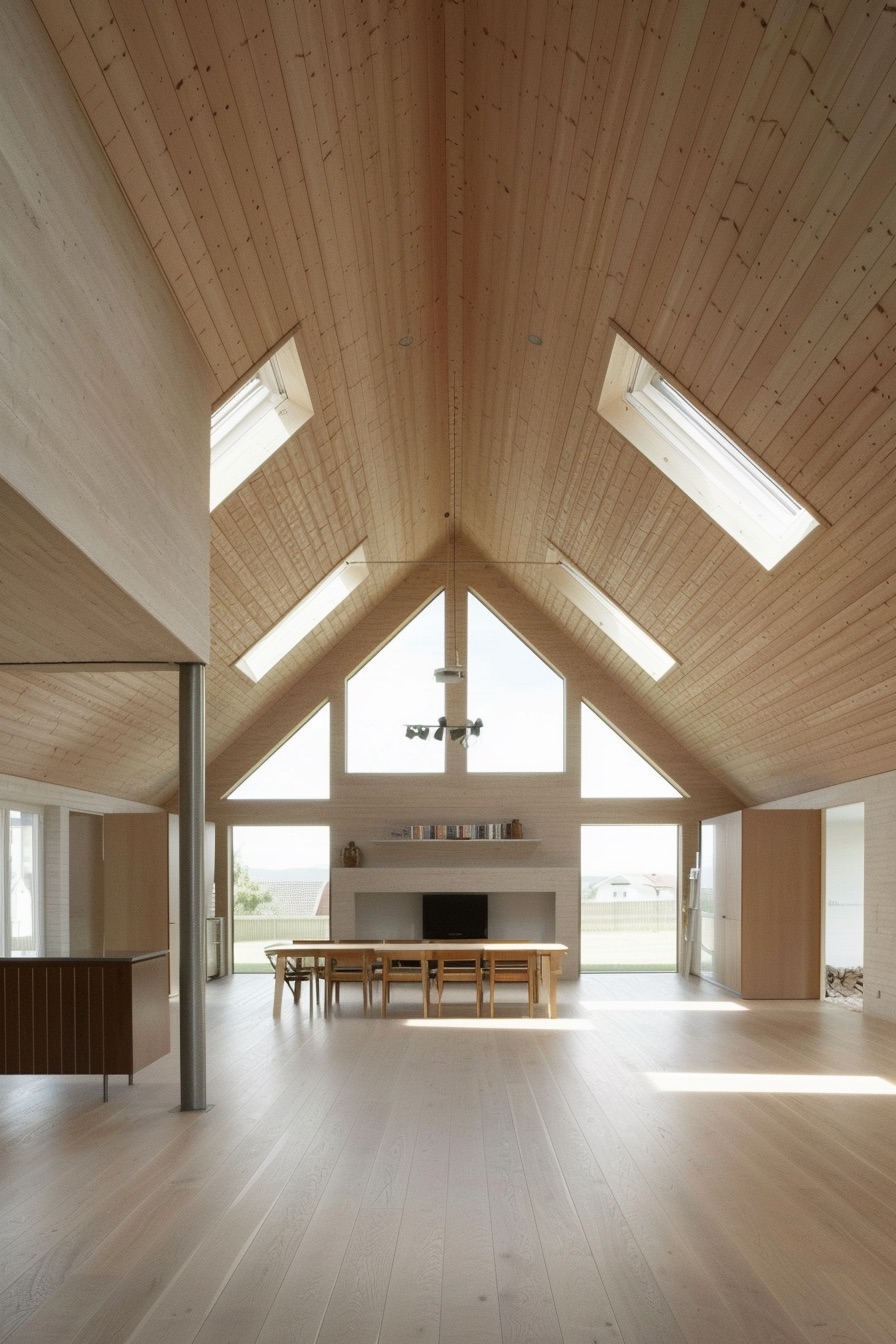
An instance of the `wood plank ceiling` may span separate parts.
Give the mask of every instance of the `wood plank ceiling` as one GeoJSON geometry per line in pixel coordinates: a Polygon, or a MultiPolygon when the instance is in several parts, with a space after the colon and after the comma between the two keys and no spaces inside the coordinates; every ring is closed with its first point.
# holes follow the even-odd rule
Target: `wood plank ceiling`
{"type": "MultiPolygon", "coordinates": [[[[525,0],[33,0],[128,199],[224,394],[294,330],[316,410],[312,420],[212,517],[213,660],[209,684],[209,754],[216,754],[322,656],[420,558],[442,548],[453,456],[458,528],[513,577],[513,581],[702,762],[749,801],[892,769],[896,744],[893,611],[896,592],[896,14],[884,0],[525,0]],[[823,515],[829,526],[769,575],[595,413],[610,320],[624,329],[823,515]],[[257,688],[230,667],[235,657],[363,538],[378,565],[349,601],[257,688]],[[567,554],[674,654],[681,665],[656,686],[557,593],[543,564],[548,541],[567,554]]],[[[176,771],[174,678],[155,675],[60,680],[37,674],[0,679],[4,720],[0,768],[155,801],[169,791],[176,771]],[[29,734],[49,713],[54,731],[29,734]]]]}

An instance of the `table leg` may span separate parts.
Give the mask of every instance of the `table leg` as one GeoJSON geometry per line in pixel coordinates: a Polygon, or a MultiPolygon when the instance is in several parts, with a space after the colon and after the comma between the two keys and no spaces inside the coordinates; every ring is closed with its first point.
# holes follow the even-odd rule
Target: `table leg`
{"type": "Polygon", "coordinates": [[[559,974],[560,964],[559,955],[551,952],[546,959],[548,967],[549,1018],[557,1018],[557,979],[559,974]]]}
{"type": "Polygon", "coordinates": [[[275,985],[273,1015],[274,1020],[279,1020],[281,1015],[282,1001],[286,970],[286,956],[277,956],[275,975],[275,985]]]}

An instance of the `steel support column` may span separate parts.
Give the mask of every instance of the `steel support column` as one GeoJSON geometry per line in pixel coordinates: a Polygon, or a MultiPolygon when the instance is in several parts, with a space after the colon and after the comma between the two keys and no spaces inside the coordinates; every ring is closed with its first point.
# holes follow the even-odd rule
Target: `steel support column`
{"type": "Polygon", "coordinates": [[[205,807],[205,667],[200,664],[181,664],[179,668],[179,754],[180,758],[179,875],[180,957],[179,974],[181,1111],[201,1111],[206,1109],[205,974],[204,843],[205,807]]]}

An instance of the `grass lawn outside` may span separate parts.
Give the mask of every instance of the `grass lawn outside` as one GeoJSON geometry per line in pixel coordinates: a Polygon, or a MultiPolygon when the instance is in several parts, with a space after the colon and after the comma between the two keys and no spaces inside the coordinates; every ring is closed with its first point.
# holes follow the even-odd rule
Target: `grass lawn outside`
{"type": "Polygon", "coordinates": [[[234,973],[264,973],[273,974],[273,969],[264,953],[265,941],[258,942],[234,942],[234,973]]]}
{"type": "Polygon", "coordinates": [[[581,971],[615,972],[626,971],[667,972],[676,970],[676,939],[674,929],[663,931],[628,931],[582,932],[581,971]]]}

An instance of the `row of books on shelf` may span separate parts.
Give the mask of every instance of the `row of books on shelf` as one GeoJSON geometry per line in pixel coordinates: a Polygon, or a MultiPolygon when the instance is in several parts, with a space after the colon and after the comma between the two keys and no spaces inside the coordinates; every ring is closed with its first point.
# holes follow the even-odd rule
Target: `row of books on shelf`
{"type": "Polygon", "coordinates": [[[522,838],[522,829],[518,820],[507,822],[438,824],[416,824],[403,828],[402,838],[417,840],[500,840],[522,838]]]}

